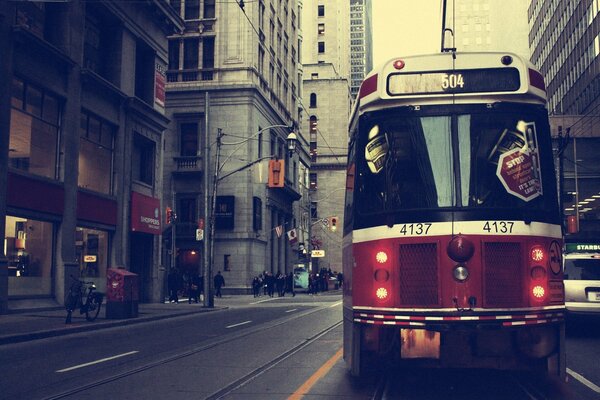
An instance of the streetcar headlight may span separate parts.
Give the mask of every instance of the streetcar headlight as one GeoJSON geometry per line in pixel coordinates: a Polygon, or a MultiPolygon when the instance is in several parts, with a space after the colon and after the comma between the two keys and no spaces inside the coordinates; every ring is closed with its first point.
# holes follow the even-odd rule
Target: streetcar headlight
{"type": "Polygon", "coordinates": [[[376,261],[381,264],[385,263],[388,259],[388,257],[387,253],[383,251],[379,251],[376,255],[376,261]]]}
{"type": "Polygon", "coordinates": [[[454,267],[453,272],[453,278],[459,282],[464,282],[469,277],[469,273],[468,268],[460,264],[459,264],[454,267]]]}
{"type": "Polygon", "coordinates": [[[376,296],[379,300],[383,300],[387,299],[388,295],[388,292],[386,288],[381,287],[376,290],[376,296]]]}

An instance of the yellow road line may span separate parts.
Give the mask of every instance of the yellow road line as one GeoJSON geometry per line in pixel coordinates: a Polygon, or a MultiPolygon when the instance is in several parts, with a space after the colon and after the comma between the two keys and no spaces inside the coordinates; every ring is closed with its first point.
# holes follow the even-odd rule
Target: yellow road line
{"type": "Polygon", "coordinates": [[[343,353],[343,348],[340,348],[334,356],[333,356],[326,362],[307,380],[286,400],[300,400],[304,395],[308,393],[313,386],[323,377],[324,377],[335,364],[341,357],[343,353]]]}

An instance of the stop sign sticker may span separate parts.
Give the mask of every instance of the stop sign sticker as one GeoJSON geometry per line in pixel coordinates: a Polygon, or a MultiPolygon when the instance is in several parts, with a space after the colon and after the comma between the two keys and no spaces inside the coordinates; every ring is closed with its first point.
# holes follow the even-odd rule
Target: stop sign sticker
{"type": "Polygon", "coordinates": [[[496,174],[502,183],[507,192],[525,201],[529,201],[537,197],[542,194],[542,189],[539,174],[539,162],[537,159],[537,152],[523,151],[520,147],[503,153],[499,158],[496,174]]]}

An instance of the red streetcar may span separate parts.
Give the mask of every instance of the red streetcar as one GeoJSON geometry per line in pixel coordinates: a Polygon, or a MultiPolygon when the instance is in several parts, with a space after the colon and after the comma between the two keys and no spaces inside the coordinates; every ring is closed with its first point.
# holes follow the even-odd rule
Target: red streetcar
{"type": "Polygon", "coordinates": [[[354,376],[359,375],[372,364],[387,358],[405,366],[528,369],[563,377],[566,369],[564,343],[564,291],[561,265],[562,231],[543,77],[528,61],[512,53],[442,53],[391,60],[372,72],[364,79],[351,120],[344,225],[344,358],[354,376]]]}

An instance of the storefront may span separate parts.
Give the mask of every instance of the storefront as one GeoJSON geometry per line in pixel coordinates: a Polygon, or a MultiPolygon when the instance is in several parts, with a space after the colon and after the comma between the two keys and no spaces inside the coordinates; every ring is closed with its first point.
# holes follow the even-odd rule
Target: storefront
{"type": "Polygon", "coordinates": [[[4,250],[8,260],[8,295],[13,298],[28,297],[51,296],[53,292],[53,267],[55,235],[55,225],[51,222],[6,215],[5,230],[4,250]]]}
{"type": "Polygon", "coordinates": [[[161,225],[160,200],[134,191],[131,191],[131,221],[130,246],[130,271],[138,275],[140,293],[139,298],[141,302],[150,302],[154,297],[153,292],[155,285],[153,284],[157,273],[154,269],[154,262],[155,248],[158,244],[158,240],[154,240],[161,232],[161,225]]]}

